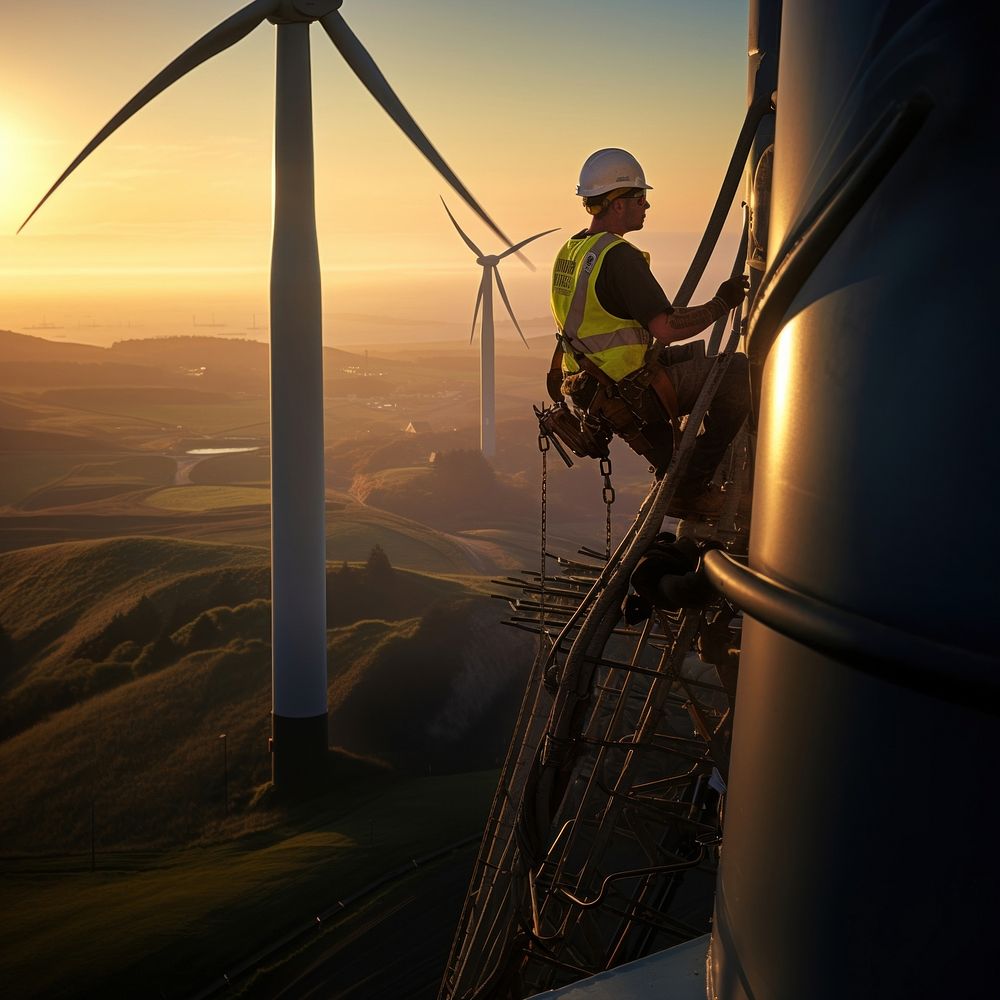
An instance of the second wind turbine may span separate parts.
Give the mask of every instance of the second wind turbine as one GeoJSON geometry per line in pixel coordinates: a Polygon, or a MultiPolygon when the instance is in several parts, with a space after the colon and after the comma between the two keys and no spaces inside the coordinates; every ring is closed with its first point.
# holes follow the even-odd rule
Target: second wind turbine
{"type": "Polygon", "coordinates": [[[485,255],[461,228],[442,198],[442,203],[452,223],[465,243],[476,255],[476,262],[484,269],[477,296],[470,336],[470,345],[474,338],[476,322],[481,304],[483,312],[480,349],[481,443],[482,454],[490,460],[496,455],[495,405],[495,358],[493,304],[493,287],[494,279],[509,316],[527,349],[528,344],[514,315],[498,269],[499,261],[525,247],[528,243],[558,230],[552,229],[532,236],[494,255],[485,255]]]}

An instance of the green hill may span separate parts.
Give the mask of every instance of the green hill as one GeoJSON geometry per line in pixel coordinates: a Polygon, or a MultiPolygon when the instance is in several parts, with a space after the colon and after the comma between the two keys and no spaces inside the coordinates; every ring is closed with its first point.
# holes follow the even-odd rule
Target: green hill
{"type": "Polygon", "coordinates": [[[7,330],[0,330],[0,360],[6,363],[21,361],[42,361],[91,362],[98,361],[107,356],[104,348],[88,345],[68,342],[48,340],[44,338],[22,334],[7,330]]]}
{"type": "MultiPolygon", "coordinates": [[[[239,638],[269,643],[269,571],[266,553],[257,548],[144,537],[49,545],[0,555],[0,623],[11,645],[0,683],[0,736],[17,732],[57,710],[133,679],[135,675],[177,660],[192,649],[217,648],[239,638]],[[191,646],[185,629],[209,612],[225,614],[254,607],[254,601],[264,610],[252,621],[244,620],[237,632],[191,646]]],[[[328,623],[333,627],[372,617],[394,622],[420,614],[435,602],[469,594],[465,584],[397,569],[376,575],[343,565],[331,568],[327,587],[328,623]]],[[[206,618],[200,626],[204,631],[211,622],[206,618]]]]}
{"type": "MultiPolygon", "coordinates": [[[[42,360],[4,362],[0,367],[0,385],[11,388],[39,390],[41,401],[73,406],[92,405],[95,391],[99,402],[106,396],[111,399],[116,391],[138,386],[148,387],[153,392],[164,392],[166,386],[182,386],[181,376],[140,365],[117,364],[110,362],[69,362],[42,360]],[[53,386],[65,387],[66,400],[58,398],[53,386]]],[[[183,387],[175,391],[184,392],[183,387]]]]}
{"type": "Polygon", "coordinates": [[[537,501],[522,483],[497,473],[478,449],[436,453],[430,463],[408,468],[386,468],[376,472],[356,475],[351,492],[363,503],[452,531],[502,524],[531,525],[536,517],[537,501]]]}
{"type": "Polygon", "coordinates": [[[474,448],[478,442],[478,430],[469,426],[457,431],[444,431],[419,434],[396,433],[391,435],[371,436],[362,441],[350,439],[336,443],[328,449],[328,459],[331,465],[346,474],[371,473],[394,468],[414,466],[426,463],[430,454],[436,451],[449,451],[474,448]]]}
{"type": "MultiPolygon", "coordinates": [[[[244,825],[263,822],[254,806],[256,791],[269,778],[270,630],[269,576],[265,553],[258,548],[134,537],[54,545],[0,554],[0,801],[0,853],[79,850],[89,841],[92,804],[96,836],[109,848],[189,843],[218,824],[223,788],[220,733],[226,733],[231,804],[244,825]]],[[[478,592],[472,582],[400,570],[374,555],[366,565],[331,565],[328,580],[330,741],[347,752],[410,774],[494,767],[509,728],[532,650],[528,637],[498,625],[504,609],[478,592]]]]}
{"type": "MultiPolygon", "coordinates": [[[[0,621],[18,647],[18,659],[28,664],[67,659],[73,648],[143,596],[171,594],[206,573],[216,576],[226,570],[262,570],[264,557],[259,549],[179,541],[171,539],[127,537],[107,540],[74,542],[13,551],[0,556],[0,621]]],[[[7,671],[0,681],[0,690],[6,691],[11,677],[7,671]]],[[[168,611],[166,596],[155,598],[164,611],[168,611]]]]}

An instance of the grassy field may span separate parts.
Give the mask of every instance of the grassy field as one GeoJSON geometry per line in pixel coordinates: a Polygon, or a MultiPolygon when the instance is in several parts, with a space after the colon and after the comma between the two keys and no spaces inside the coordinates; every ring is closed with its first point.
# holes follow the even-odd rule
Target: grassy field
{"type": "Polygon", "coordinates": [[[165,488],[148,495],[143,502],[148,506],[166,510],[190,512],[198,512],[250,506],[269,505],[270,497],[268,488],[241,486],[189,485],[165,488]]]}
{"type": "Polygon", "coordinates": [[[6,861],[1,866],[4,904],[0,912],[0,977],[9,996],[67,997],[98,996],[182,997],[198,990],[272,940],[414,857],[445,846],[482,828],[496,779],[496,772],[414,779],[381,788],[354,787],[298,808],[273,828],[249,836],[181,851],[138,855],[96,855],[96,871],[89,871],[89,858],[6,861]]]}
{"type": "Polygon", "coordinates": [[[0,505],[16,504],[28,495],[52,482],[68,475],[83,462],[94,462],[103,460],[107,455],[57,452],[30,452],[26,453],[0,453],[0,505]]]}
{"type": "MultiPolygon", "coordinates": [[[[232,547],[250,546],[267,551],[271,526],[264,487],[190,485],[159,490],[142,490],[116,494],[99,504],[92,503],[76,508],[69,505],[31,513],[38,516],[24,517],[21,511],[0,512],[0,541],[0,551],[78,539],[138,535],[166,535],[179,540],[221,544],[232,547]],[[150,495],[159,497],[157,505],[147,502],[150,495]],[[229,506],[232,502],[251,505],[229,506]]],[[[327,559],[335,563],[364,561],[375,544],[381,544],[395,566],[451,574],[491,572],[460,538],[407,517],[360,504],[348,495],[328,492],[326,514],[327,559]]]]}
{"type": "Polygon", "coordinates": [[[359,986],[370,997],[399,997],[435,995],[443,976],[476,858],[479,843],[469,843],[438,858],[433,858],[352,903],[341,915],[332,914],[273,955],[254,963],[253,969],[233,981],[230,992],[242,1000],[270,1000],[310,995],[320,979],[349,997],[359,986]]]}
{"type": "Polygon", "coordinates": [[[222,394],[192,394],[187,401],[173,401],[170,393],[149,398],[141,393],[102,387],[88,390],[49,390],[42,397],[22,398],[35,409],[37,429],[66,433],[109,435],[123,441],[133,441],[138,433],[149,439],[161,433],[169,438],[186,435],[217,435],[244,428],[254,428],[255,433],[268,430],[268,401],[266,396],[242,397],[222,394]]]}
{"type": "Polygon", "coordinates": [[[227,428],[267,420],[268,404],[266,395],[240,399],[226,394],[179,388],[99,386],[99,387],[53,389],[44,391],[38,399],[44,404],[89,413],[111,414],[133,418],[170,427],[183,427],[199,433],[217,433],[227,428]]]}
{"type": "Polygon", "coordinates": [[[132,455],[124,458],[97,457],[73,465],[65,474],[56,477],[19,498],[18,506],[25,510],[38,510],[67,507],[109,498],[155,485],[162,485],[173,482],[176,468],[174,460],[162,455],[132,455]]]}
{"type": "Polygon", "coordinates": [[[172,482],[175,470],[175,463],[173,459],[157,455],[133,455],[125,458],[84,462],[76,466],[68,480],[72,485],[111,484],[139,484],[151,482],[172,482]]]}
{"type": "Polygon", "coordinates": [[[249,483],[258,484],[266,484],[270,478],[270,461],[268,455],[252,454],[230,454],[210,457],[199,461],[191,471],[191,482],[202,485],[228,485],[249,483]]]}

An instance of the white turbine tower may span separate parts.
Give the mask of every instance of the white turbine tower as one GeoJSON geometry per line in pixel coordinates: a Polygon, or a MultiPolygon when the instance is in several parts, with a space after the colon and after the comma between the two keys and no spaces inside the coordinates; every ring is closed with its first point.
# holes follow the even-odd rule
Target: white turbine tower
{"type": "Polygon", "coordinates": [[[320,272],[315,221],[309,27],[317,19],[349,66],[380,105],[469,206],[500,238],[507,239],[442,159],[399,100],[364,47],[338,13],[342,0],[254,0],[212,29],[171,62],[114,115],[77,156],[31,212],[21,229],[76,167],[127,120],[186,73],[241,40],[267,19],[276,26],[276,75],[273,224],[270,291],[272,571],[272,773],[276,786],[293,787],[311,785],[322,771],[327,751],[327,702],[322,337],[320,272]]]}
{"type": "Polygon", "coordinates": [[[480,378],[481,412],[481,449],[484,456],[491,459],[495,457],[496,449],[495,414],[495,359],[493,305],[492,295],[494,279],[510,318],[527,349],[528,344],[514,315],[498,269],[498,261],[520,250],[529,243],[558,230],[548,230],[530,237],[495,255],[484,255],[461,228],[442,199],[445,210],[459,234],[466,244],[476,255],[477,263],[482,266],[483,272],[477,296],[470,338],[470,345],[474,338],[476,322],[481,304],[483,311],[480,351],[481,359],[480,378]]]}

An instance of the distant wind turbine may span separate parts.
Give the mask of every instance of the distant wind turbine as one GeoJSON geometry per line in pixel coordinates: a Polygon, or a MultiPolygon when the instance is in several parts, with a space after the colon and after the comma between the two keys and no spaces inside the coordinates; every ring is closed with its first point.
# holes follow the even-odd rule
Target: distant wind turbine
{"type": "Polygon", "coordinates": [[[64,171],[29,215],[18,232],[87,156],[151,100],[196,67],[244,38],[266,19],[277,26],[273,218],[270,294],[271,425],[272,703],[272,775],[277,786],[310,786],[321,773],[327,750],[327,705],[322,337],[320,272],[315,218],[309,27],[317,19],[352,70],[380,105],[451,186],[496,235],[509,241],[450,169],[404,107],[363,45],[338,13],[343,0],[254,0],[212,29],[169,64],[114,115],[64,171]]]}
{"type": "Polygon", "coordinates": [[[495,355],[493,305],[492,295],[494,279],[510,318],[527,349],[528,344],[515,317],[498,269],[499,261],[520,250],[529,243],[558,230],[548,230],[530,237],[495,255],[485,255],[461,228],[442,198],[442,203],[455,228],[468,247],[476,254],[476,262],[484,268],[478,291],[470,336],[470,345],[474,338],[476,322],[481,304],[483,311],[480,351],[481,359],[481,449],[484,456],[491,459],[495,457],[496,449],[495,414],[495,355]]]}

